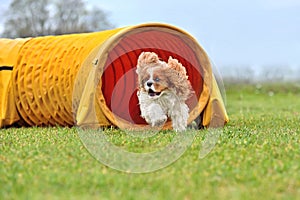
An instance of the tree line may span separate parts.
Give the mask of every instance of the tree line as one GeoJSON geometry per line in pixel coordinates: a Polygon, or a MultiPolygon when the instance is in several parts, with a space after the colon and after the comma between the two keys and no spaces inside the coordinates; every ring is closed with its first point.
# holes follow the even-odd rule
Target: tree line
{"type": "Polygon", "coordinates": [[[12,38],[25,37],[32,37],[50,35],[57,35],[73,33],[90,32],[99,31],[113,28],[114,26],[108,21],[108,14],[98,7],[88,8],[87,4],[82,0],[12,0],[7,11],[4,12],[4,30],[2,33],[2,37],[12,38]]]}

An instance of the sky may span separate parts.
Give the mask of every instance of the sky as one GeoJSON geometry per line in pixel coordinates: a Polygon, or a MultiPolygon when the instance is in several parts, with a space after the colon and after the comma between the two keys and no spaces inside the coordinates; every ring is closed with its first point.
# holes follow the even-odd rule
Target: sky
{"type": "MultiPolygon", "coordinates": [[[[206,51],[215,65],[220,66],[238,65],[243,66],[291,66],[295,68],[300,68],[300,0],[192,0],[152,0],[148,2],[140,0],[84,0],[89,6],[97,6],[108,12],[110,21],[117,27],[121,27],[143,23],[152,22],[159,22],[174,25],[188,32],[196,38],[199,43],[206,51]]],[[[0,0],[0,8],[1,12],[9,4],[10,0],[0,0]]],[[[0,19],[0,24],[4,23],[0,19]]]]}

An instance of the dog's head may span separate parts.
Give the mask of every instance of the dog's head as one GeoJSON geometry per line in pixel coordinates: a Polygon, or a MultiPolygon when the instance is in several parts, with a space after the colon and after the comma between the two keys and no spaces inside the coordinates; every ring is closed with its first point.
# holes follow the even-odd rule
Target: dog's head
{"type": "Polygon", "coordinates": [[[147,92],[150,98],[158,98],[162,95],[167,92],[172,92],[180,97],[185,101],[190,95],[192,90],[190,83],[186,74],[186,70],[178,60],[171,57],[169,57],[168,63],[160,60],[159,59],[156,53],[150,52],[144,52],[139,55],[138,62],[136,73],[138,74],[139,88],[142,91],[147,92]]]}

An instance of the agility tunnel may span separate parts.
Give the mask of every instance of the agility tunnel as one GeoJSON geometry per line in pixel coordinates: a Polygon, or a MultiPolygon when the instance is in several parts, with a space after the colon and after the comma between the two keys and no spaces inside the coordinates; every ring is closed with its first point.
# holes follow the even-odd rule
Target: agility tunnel
{"type": "MultiPolygon", "coordinates": [[[[187,101],[190,109],[188,124],[199,118],[202,125],[207,126],[212,125],[212,119],[218,118],[218,125],[223,125],[229,120],[225,108],[217,83],[212,72],[211,62],[204,50],[193,37],[186,32],[176,27],[166,24],[150,23],[99,32],[19,39],[0,39],[0,127],[17,126],[52,126],[56,125],[67,126],[90,124],[96,123],[100,126],[137,127],[146,126],[146,122],[140,116],[140,111],[137,96],[137,75],[135,71],[138,57],[142,51],[156,52],[161,59],[167,61],[170,56],[179,60],[186,68],[189,79],[195,92],[194,99],[187,101]]],[[[171,121],[165,123],[165,128],[171,128],[171,121]]]]}

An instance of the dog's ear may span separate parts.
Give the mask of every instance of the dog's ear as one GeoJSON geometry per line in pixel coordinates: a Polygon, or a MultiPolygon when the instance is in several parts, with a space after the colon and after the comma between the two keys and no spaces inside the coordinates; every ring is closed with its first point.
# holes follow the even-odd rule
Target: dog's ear
{"type": "Polygon", "coordinates": [[[157,54],[153,52],[142,52],[139,56],[137,64],[137,68],[136,72],[139,74],[140,71],[145,67],[152,64],[158,63],[160,62],[157,54]]]}
{"type": "Polygon", "coordinates": [[[175,59],[170,56],[168,60],[168,67],[170,67],[172,69],[177,71],[179,75],[181,75],[185,77],[186,77],[186,79],[188,78],[185,67],[176,59],[175,59]]]}

